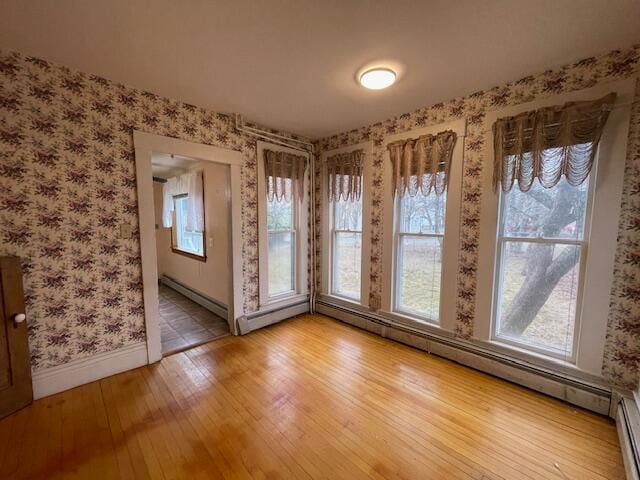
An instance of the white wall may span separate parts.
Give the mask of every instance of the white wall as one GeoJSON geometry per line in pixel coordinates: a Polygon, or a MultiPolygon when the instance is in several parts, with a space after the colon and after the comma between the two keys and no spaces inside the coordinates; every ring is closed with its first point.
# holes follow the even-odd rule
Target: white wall
{"type": "Polygon", "coordinates": [[[191,168],[201,168],[203,172],[205,210],[205,225],[206,261],[202,262],[171,251],[171,228],[162,228],[162,184],[154,181],[154,199],[156,218],[156,236],[159,276],[166,275],[220,303],[228,305],[230,301],[231,282],[230,251],[230,189],[229,166],[211,162],[202,162],[191,168]]]}

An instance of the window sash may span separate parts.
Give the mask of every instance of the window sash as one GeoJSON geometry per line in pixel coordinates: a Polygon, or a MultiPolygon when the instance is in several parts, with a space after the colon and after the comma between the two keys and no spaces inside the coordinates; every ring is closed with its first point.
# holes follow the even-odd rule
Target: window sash
{"type": "MultiPolygon", "coordinates": [[[[445,234],[425,233],[408,233],[396,231],[394,237],[394,261],[392,289],[392,308],[394,312],[434,325],[440,325],[442,314],[442,294],[444,267],[443,261],[444,255],[444,246],[445,234]],[[400,303],[401,274],[403,270],[402,259],[402,246],[404,238],[437,238],[441,239],[442,249],[440,268],[440,284],[438,304],[438,319],[433,319],[421,314],[420,312],[402,307],[400,303]]],[[[401,208],[399,204],[396,210],[397,215],[397,224],[401,222],[400,216],[401,208]]]]}
{"type": "MultiPolygon", "coordinates": [[[[267,291],[269,299],[277,299],[277,298],[289,296],[297,291],[296,287],[297,283],[296,270],[297,272],[297,236],[295,230],[287,230],[277,231],[269,230],[267,233],[267,241],[269,245],[272,235],[290,234],[291,238],[291,259],[290,257],[291,265],[291,289],[279,291],[272,293],[271,284],[269,275],[267,275],[267,291]]],[[[270,250],[268,245],[267,248],[267,254],[270,255],[270,250]]],[[[267,268],[269,268],[269,258],[267,264],[267,268]]]]}
{"type": "MultiPolygon", "coordinates": [[[[356,234],[360,234],[360,243],[362,248],[363,231],[362,228],[358,230],[346,229],[337,229],[335,225],[337,217],[336,213],[337,203],[336,201],[331,201],[331,227],[330,231],[331,241],[331,254],[330,290],[331,294],[351,300],[360,301],[362,296],[362,281],[360,278],[360,292],[358,292],[357,296],[352,296],[336,290],[336,285],[337,267],[336,263],[337,257],[336,253],[337,249],[337,242],[336,240],[339,233],[356,234]]],[[[361,252],[360,262],[361,266],[361,275],[362,273],[362,250],[361,252]]],[[[362,195],[359,201],[362,202],[362,195]]]]}
{"type": "Polygon", "coordinates": [[[572,363],[576,362],[579,344],[580,332],[582,324],[583,294],[584,290],[588,248],[588,240],[591,224],[591,216],[596,178],[593,174],[589,180],[582,239],[575,239],[537,236],[533,237],[528,237],[504,235],[504,226],[506,201],[505,196],[509,194],[501,191],[498,192],[498,234],[496,238],[496,247],[492,302],[490,334],[492,340],[546,356],[572,363]],[[576,299],[571,352],[560,351],[498,334],[497,330],[500,311],[504,263],[503,256],[505,242],[535,243],[540,244],[575,246],[579,252],[578,275],[578,289],[576,299]]]}
{"type": "MultiPolygon", "coordinates": [[[[266,264],[267,268],[267,299],[274,300],[290,296],[298,291],[297,265],[298,247],[298,208],[296,199],[292,198],[289,202],[291,203],[291,211],[290,228],[269,229],[268,221],[266,230],[267,236],[267,260],[266,264]],[[270,254],[269,244],[272,235],[281,235],[284,234],[291,234],[291,289],[284,291],[272,292],[269,272],[270,264],[269,258],[270,254]]],[[[277,200],[269,201],[267,199],[266,212],[268,219],[270,204],[277,202],[277,200]]]]}
{"type": "MultiPolygon", "coordinates": [[[[360,301],[362,294],[361,295],[362,281],[360,277],[360,281],[359,290],[356,295],[350,295],[344,291],[340,291],[336,289],[336,285],[338,285],[337,277],[339,272],[337,266],[338,255],[337,254],[337,236],[342,233],[344,234],[359,235],[360,239],[360,246],[362,250],[362,231],[350,230],[333,230],[332,235],[332,244],[331,253],[332,257],[331,262],[331,294],[337,296],[346,298],[350,300],[360,301]]],[[[362,264],[362,252],[361,250],[360,264],[362,264]]],[[[362,274],[362,266],[361,268],[361,276],[362,274]]]]}
{"type": "Polygon", "coordinates": [[[205,258],[204,232],[188,232],[184,229],[184,225],[181,214],[184,207],[183,204],[188,195],[184,194],[173,196],[174,208],[174,220],[172,230],[173,231],[172,238],[172,248],[175,250],[199,257],[205,258]],[[202,247],[202,251],[193,250],[184,246],[185,236],[187,235],[197,237],[199,237],[202,247]]]}

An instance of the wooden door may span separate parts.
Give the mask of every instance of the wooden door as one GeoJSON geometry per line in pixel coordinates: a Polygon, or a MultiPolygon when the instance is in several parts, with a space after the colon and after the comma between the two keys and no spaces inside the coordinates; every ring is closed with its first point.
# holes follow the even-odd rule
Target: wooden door
{"type": "Polygon", "coordinates": [[[22,282],[22,275],[19,257],[0,257],[0,418],[5,416],[31,403],[33,398],[28,343],[28,338],[22,282]]]}

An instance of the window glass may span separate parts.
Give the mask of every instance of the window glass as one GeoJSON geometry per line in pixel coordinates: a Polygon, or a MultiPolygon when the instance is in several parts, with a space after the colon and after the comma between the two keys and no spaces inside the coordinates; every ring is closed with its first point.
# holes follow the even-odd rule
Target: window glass
{"type": "Polygon", "coordinates": [[[407,195],[401,196],[400,205],[400,219],[399,226],[401,233],[444,234],[445,220],[446,194],[436,196],[435,194],[425,195],[419,193],[413,197],[407,195]]]}
{"type": "Polygon", "coordinates": [[[417,315],[435,321],[439,320],[440,296],[442,272],[442,247],[443,237],[426,237],[410,235],[404,235],[400,237],[397,271],[397,307],[400,311],[417,315]]]}
{"type": "Polygon", "coordinates": [[[544,188],[536,181],[528,192],[521,192],[516,185],[508,194],[504,195],[503,230],[505,236],[514,237],[537,237],[571,239],[577,240],[583,237],[588,191],[588,181],[577,187],[571,187],[564,178],[554,187],[549,189],[544,188]]]}
{"type": "Polygon", "coordinates": [[[175,240],[176,244],[173,248],[189,253],[200,256],[204,256],[204,245],[203,232],[191,232],[186,230],[187,216],[187,196],[174,197],[175,206],[176,224],[175,240]]]}
{"type": "Polygon", "coordinates": [[[432,192],[426,195],[419,191],[415,196],[403,195],[397,200],[399,217],[397,224],[395,283],[395,310],[433,322],[439,322],[440,301],[442,274],[442,260],[445,226],[446,200],[446,192],[439,196],[432,192]]]}
{"type": "Polygon", "coordinates": [[[362,248],[362,197],[358,200],[350,200],[346,201],[342,199],[333,201],[333,217],[332,248],[333,259],[332,266],[332,280],[331,289],[333,294],[346,297],[355,300],[359,300],[361,295],[361,270],[362,248]]]}
{"type": "Polygon", "coordinates": [[[289,200],[283,199],[279,201],[275,199],[267,201],[268,265],[268,296],[274,296],[295,291],[295,250],[296,246],[294,225],[295,203],[293,198],[289,200]]]}
{"type": "Polygon", "coordinates": [[[501,202],[497,289],[495,321],[495,336],[565,358],[571,356],[574,350],[574,341],[578,320],[578,305],[581,286],[580,265],[585,246],[584,237],[589,188],[588,182],[574,188],[563,179],[555,186],[548,189],[542,188],[537,181],[528,192],[521,192],[516,185],[511,192],[502,195],[501,202]]]}
{"type": "Polygon", "coordinates": [[[282,294],[294,290],[294,259],[295,245],[293,232],[269,232],[268,247],[268,292],[270,296],[282,294]]]}

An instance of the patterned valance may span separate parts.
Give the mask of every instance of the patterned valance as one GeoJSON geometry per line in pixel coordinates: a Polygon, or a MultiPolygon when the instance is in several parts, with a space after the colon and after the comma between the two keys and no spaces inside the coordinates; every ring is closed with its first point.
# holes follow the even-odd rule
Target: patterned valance
{"type": "Polygon", "coordinates": [[[572,102],[525,112],[515,116],[498,119],[493,126],[494,140],[494,167],[493,184],[496,191],[499,183],[504,192],[510,191],[516,179],[521,192],[529,191],[536,177],[544,188],[550,188],[556,185],[564,174],[570,185],[576,186],[581,184],[588,176],[592,167],[601,135],[605,124],[616,97],[614,92],[600,99],[592,101],[572,102]]]}
{"type": "Polygon", "coordinates": [[[341,200],[350,201],[360,201],[362,190],[362,180],[364,160],[365,155],[363,150],[359,149],[350,152],[337,154],[329,157],[326,162],[328,177],[328,192],[330,201],[337,201],[341,200]]]}
{"type": "Polygon", "coordinates": [[[387,148],[389,152],[393,170],[394,195],[403,195],[407,193],[411,196],[415,196],[420,191],[425,195],[430,194],[433,190],[436,195],[442,194],[446,189],[451,160],[457,137],[455,132],[448,130],[434,135],[423,135],[416,139],[401,140],[388,144],[387,148]]]}
{"type": "Polygon", "coordinates": [[[302,193],[304,188],[304,175],[306,167],[306,157],[301,155],[297,155],[282,151],[274,151],[266,149],[264,151],[265,170],[267,185],[267,196],[270,201],[280,201],[284,200],[289,201],[294,197],[301,201],[303,197],[302,193]]]}

